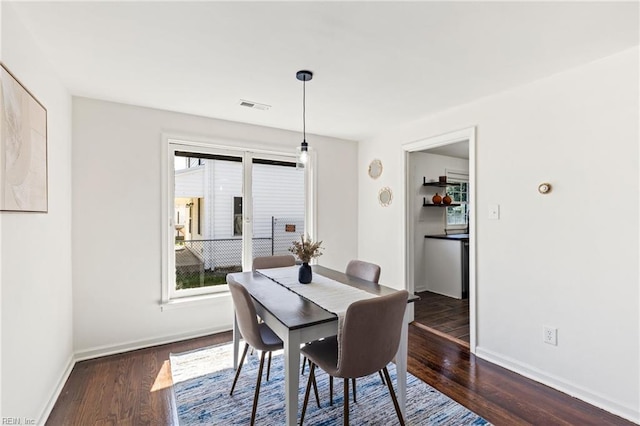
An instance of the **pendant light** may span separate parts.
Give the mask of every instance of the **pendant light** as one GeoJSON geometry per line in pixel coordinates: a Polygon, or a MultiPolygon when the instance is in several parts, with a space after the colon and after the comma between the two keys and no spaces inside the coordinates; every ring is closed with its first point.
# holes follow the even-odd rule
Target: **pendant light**
{"type": "Polygon", "coordinates": [[[308,160],[308,145],[306,141],[306,82],[311,80],[313,76],[313,72],[306,70],[301,70],[296,73],[296,78],[303,82],[303,140],[300,147],[297,149],[298,153],[299,163],[306,164],[308,160]]]}

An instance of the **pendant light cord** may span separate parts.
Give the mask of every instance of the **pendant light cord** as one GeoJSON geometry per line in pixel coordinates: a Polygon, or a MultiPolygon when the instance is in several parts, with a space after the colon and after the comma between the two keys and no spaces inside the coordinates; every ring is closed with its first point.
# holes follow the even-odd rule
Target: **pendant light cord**
{"type": "Polygon", "coordinates": [[[303,141],[306,142],[306,76],[303,80],[303,141]]]}

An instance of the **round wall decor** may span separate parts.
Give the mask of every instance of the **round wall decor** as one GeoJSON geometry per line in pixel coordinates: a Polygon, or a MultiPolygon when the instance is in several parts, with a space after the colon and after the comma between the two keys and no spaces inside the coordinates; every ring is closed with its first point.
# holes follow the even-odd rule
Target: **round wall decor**
{"type": "Polygon", "coordinates": [[[387,187],[382,187],[384,188],[381,188],[378,194],[378,199],[381,205],[381,206],[386,207],[390,205],[392,201],[393,197],[392,191],[391,188],[387,187]]]}
{"type": "Polygon", "coordinates": [[[383,166],[381,160],[377,159],[374,159],[370,164],[368,168],[368,175],[373,179],[377,179],[382,174],[383,170],[383,166]]]}

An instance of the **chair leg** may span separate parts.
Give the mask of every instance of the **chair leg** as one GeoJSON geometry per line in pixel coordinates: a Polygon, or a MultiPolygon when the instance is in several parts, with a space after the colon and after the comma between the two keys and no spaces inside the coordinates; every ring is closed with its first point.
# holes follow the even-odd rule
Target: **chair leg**
{"type": "Polygon", "coordinates": [[[386,380],[387,385],[389,389],[390,394],[393,401],[394,407],[399,420],[401,426],[405,425],[404,421],[393,387],[386,365],[382,371],[384,372],[384,376],[386,380]]]}
{"type": "Polygon", "coordinates": [[[343,380],[344,384],[344,405],[343,424],[344,426],[348,426],[349,424],[349,380],[350,379],[346,378],[343,380]]]}
{"type": "Polygon", "coordinates": [[[248,349],[250,345],[246,344],[245,345],[241,359],[236,372],[232,387],[230,393],[230,395],[232,395],[237,381],[248,349]]]}
{"type": "Polygon", "coordinates": [[[354,378],[352,378],[352,387],[353,399],[354,403],[357,403],[356,394],[356,379],[354,378]]]}
{"type": "Polygon", "coordinates": [[[267,373],[266,379],[268,382],[270,375],[270,369],[272,356],[272,352],[270,351],[269,350],[268,356],[267,373]]]}
{"type": "Polygon", "coordinates": [[[321,408],[320,403],[318,391],[317,385],[317,381],[315,377],[315,373],[314,372],[313,379],[313,386],[316,398],[316,400],[318,408],[321,408]]]}
{"type": "Polygon", "coordinates": [[[260,388],[263,370],[265,358],[265,353],[264,350],[261,354],[260,363],[255,391],[252,411],[250,425],[253,426],[255,422],[255,419],[260,388]]]}
{"type": "Polygon", "coordinates": [[[303,404],[300,421],[300,426],[304,425],[303,424],[305,414],[308,403],[310,391],[312,384],[312,380],[315,380],[315,364],[310,362],[309,361],[310,367],[310,371],[307,385],[303,404]]]}
{"type": "Polygon", "coordinates": [[[381,381],[383,385],[386,385],[382,372],[383,371],[378,371],[381,381]]]}
{"type": "Polygon", "coordinates": [[[329,376],[329,380],[330,398],[330,406],[333,406],[333,376],[329,376]]]}
{"type": "Polygon", "coordinates": [[[305,356],[304,355],[301,369],[301,375],[304,375],[305,367],[305,365],[307,361],[307,357],[305,356]]]}

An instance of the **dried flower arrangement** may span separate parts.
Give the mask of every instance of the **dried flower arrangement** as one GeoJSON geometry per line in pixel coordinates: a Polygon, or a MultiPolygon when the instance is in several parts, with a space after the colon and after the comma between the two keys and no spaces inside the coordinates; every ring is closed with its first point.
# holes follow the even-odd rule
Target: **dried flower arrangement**
{"type": "Polygon", "coordinates": [[[323,246],[321,248],[322,241],[317,242],[313,242],[309,236],[305,236],[301,235],[301,241],[293,241],[289,251],[294,254],[304,263],[308,263],[311,259],[316,258],[322,255],[323,246]]]}

